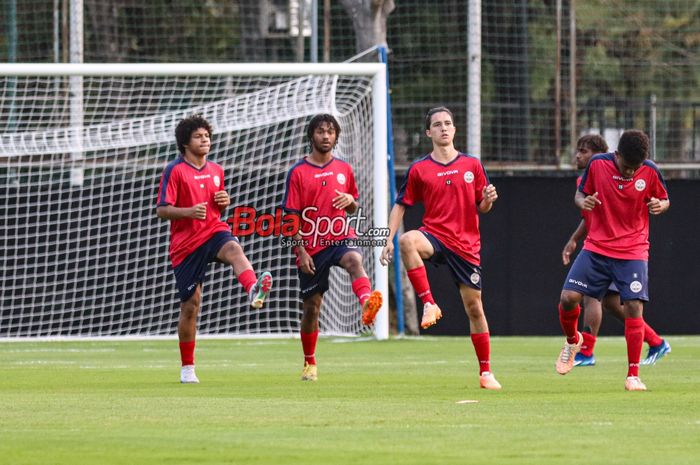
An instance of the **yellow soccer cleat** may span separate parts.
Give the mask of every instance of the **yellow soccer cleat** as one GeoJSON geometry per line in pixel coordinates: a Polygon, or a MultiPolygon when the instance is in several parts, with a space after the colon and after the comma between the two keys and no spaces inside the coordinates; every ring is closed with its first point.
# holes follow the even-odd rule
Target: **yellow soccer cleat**
{"type": "Polygon", "coordinates": [[[301,379],[303,381],[317,381],[317,365],[312,365],[305,361],[301,379]]]}

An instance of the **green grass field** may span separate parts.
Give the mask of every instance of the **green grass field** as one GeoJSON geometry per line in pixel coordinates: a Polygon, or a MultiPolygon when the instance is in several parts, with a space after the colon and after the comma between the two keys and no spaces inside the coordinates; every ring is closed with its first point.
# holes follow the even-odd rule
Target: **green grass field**
{"type": "Polygon", "coordinates": [[[302,356],[299,340],[201,340],[197,352],[199,385],[180,385],[178,344],[174,341],[86,342],[0,342],[0,464],[402,464],[674,464],[700,464],[700,337],[670,337],[673,352],[653,366],[640,369],[649,392],[624,392],[626,353],[623,338],[601,338],[596,348],[597,367],[576,368],[566,376],[555,374],[554,363],[562,338],[524,337],[492,338],[492,368],[504,388],[500,393],[479,390],[475,356],[468,338],[424,337],[379,342],[329,338],[320,340],[318,350],[319,382],[299,382],[302,356]],[[459,404],[460,400],[475,400],[479,403],[459,404]]]}

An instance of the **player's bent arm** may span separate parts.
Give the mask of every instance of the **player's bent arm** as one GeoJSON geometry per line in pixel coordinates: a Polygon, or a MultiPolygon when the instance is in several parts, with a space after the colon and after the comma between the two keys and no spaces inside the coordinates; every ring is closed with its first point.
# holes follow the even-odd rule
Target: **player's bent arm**
{"type": "Polygon", "coordinates": [[[176,207],[172,205],[158,206],[156,209],[156,215],[160,218],[168,220],[174,220],[186,218],[204,219],[206,216],[206,202],[192,207],[176,207]]]}
{"type": "Polygon", "coordinates": [[[495,186],[490,184],[482,190],[483,197],[478,206],[479,213],[488,213],[492,209],[494,202],[498,199],[498,195],[495,186]]]}
{"type": "Polygon", "coordinates": [[[345,212],[351,215],[355,213],[358,210],[359,206],[359,205],[356,200],[353,199],[352,203],[346,207],[344,208],[345,212]]]}
{"type": "Polygon", "coordinates": [[[404,205],[396,203],[393,207],[390,213],[388,222],[389,234],[386,239],[386,244],[383,249],[380,256],[380,263],[386,266],[392,261],[394,248],[393,240],[400,226],[406,209],[404,205]]]}
{"type": "Polygon", "coordinates": [[[570,259],[577,247],[577,243],[581,240],[586,237],[587,231],[585,225],[585,220],[582,219],[579,224],[577,228],[566,243],[564,248],[562,252],[562,261],[564,265],[568,265],[570,263],[570,259]]]}

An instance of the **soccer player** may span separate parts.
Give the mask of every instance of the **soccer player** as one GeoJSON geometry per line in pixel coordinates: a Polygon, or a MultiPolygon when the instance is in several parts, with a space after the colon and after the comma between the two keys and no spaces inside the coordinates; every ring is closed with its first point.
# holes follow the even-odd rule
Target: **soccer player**
{"type": "MultiPolygon", "coordinates": [[[[624,324],[624,314],[617,288],[611,283],[608,291],[603,298],[602,302],[592,297],[584,295],[583,300],[583,320],[584,328],[582,332],[583,342],[580,352],[576,353],[574,366],[595,366],[594,348],[602,319],[603,308],[624,324]]],[[[594,154],[607,153],[608,149],[607,142],[598,134],[589,134],[581,137],[577,142],[577,150],[575,159],[577,168],[583,171],[594,154]]],[[[644,327],[644,340],[649,346],[647,357],[640,364],[653,364],[672,350],[670,345],[664,340],[645,322],[644,327]]],[[[586,221],[587,211],[581,210],[582,217],[581,222],[568,241],[562,252],[562,260],[564,265],[568,265],[579,241],[586,237],[586,221]]],[[[577,189],[581,181],[581,176],[577,180],[577,189]]]]}
{"type": "Polygon", "coordinates": [[[161,178],[156,211],[157,216],[170,221],[171,234],[169,251],[181,303],[178,330],[181,359],[181,383],[200,383],[195,373],[194,358],[197,317],[201,308],[202,288],[209,262],[215,261],[230,265],[239,282],[248,294],[252,308],[261,308],[272,286],[271,273],[265,272],[257,278],[236,237],[232,235],[228,225],[221,220],[221,213],[230,205],[230,198],[224,186],[224,173],[221,166],[207,159],[211,146],[211,126],[201,115],[194,115],[180,121],[175,130],[176,139],[180,155],[166,166],[161,178]]]}
{"type": "Polygon", "coordinates": [[[339,228],[338,224],[348,224],[343,220],[358,210],[358,192],[352,167],[332,154],[341,133],[341,128],[336,118],[329,114],[318,114],[310,120],[306,133],[312,152],[294,164],[288,173],[282,207],[285,211],[305,218],[300,233],[296,235],[294,249],[300,285],[303,311],[300,331],[304,362],[301,381],[316,381],[318,376],[315,354],[319,330],[319,317],[324,293],[329,289],[329,274],[332,266],[339,266],[346,270],[350,276],[353,291],[362,307],[362,322],[366,325],[372,324],[384,298],[379,290],[371,291],[371,283],[364,269],[360,250],[351,243],[357,236],[351,227],[339,228]],[[336,225],[318,237],[323,225],[336,225]]]}
{"type": "Polygon", "coordinates": [[[581,252],[575,260],[564,283],[559,302],[559,318],[566,340],[556,363],[556,371],[563,375],[572,369],[576,354],[582,346],[583,337],[577,329],[581,301],[585,294],[600,300],[606,293],[611,282],[616,285],[623,303],[628,360],[628,368],[625,389],[629,391],[644,391],[646,387],[639,377],[639,366],[644,336],[643,303],[648,301],[648,285],[649,215],[658,215],[668,210],[670,203],[664,180],[656,165],[648,159],[649,139],[642,131],[630,130],[621,135],[617,152],[595,155],[587,166],[575,196],[575,205],[587,212],[586,223],[588,234],[581,252]]]}
{"type": "Polygon", "coordinates": [[[429,110],[425,118],[425,133],[432,141],[433,148],[431,153],[419,159],[410,166],[389,217],[390,234],[381,256],[381,261],[385,266],[392,260],[393,246],[392,240],[400,225],[406,209],[420,202],[424,203],[425,211],[422,228],[402,234],[399,240],[401,256],[411,282],[423,304],[422,328],[427,328],[435,324],[443,314],[432,295],[423,260],[437,264],[447,264],[459,289],[470,324],[471,339],[476,352],[479,368],[481,388],[499,390],[501,386],[492,373],[490,367],[490,334],[481,299],[481,287],[479,213],[488,213],[498,197],[496,189],[489,181],[486,172],[478,159],[459,152],[454,146],[455,126],[452,112],[443,106],[429,110]]]}

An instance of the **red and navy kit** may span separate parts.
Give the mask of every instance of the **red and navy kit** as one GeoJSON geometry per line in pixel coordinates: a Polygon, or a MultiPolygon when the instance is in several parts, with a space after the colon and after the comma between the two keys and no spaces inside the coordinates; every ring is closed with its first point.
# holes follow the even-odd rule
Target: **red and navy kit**
{"type": "Polygon", "coordinates": [[[588,233],[583,248],[608,257],[629,260],[648,260],[649,240],[649,214],[647,204],[653,197],[662,200],[668,199],[667,189],[661,173],[652,161],[646,160],[630,179],[621,175],[615,162],[613,153],[595,155],[589,163],[582,177],[578,190],[586,195],[592,195],[597,192],[600,203],[584,216],[588,233]]]}
{"type": "Polygon", "coordinates": [[[157,206],[163,206],[170,205],[182,208],[188,208],[201,203],[207,202],[207,212],[206,219],[202,220],[187,218],[171,220],[170,255],[173,267],[175,267],[202,245],[219,232],[231,232],[228,224],[221,220],[221,212],[214,200],[214,193],[224,190],[224,173],[221,166],[208,160],[202,168],[196,168],[180,156],[166,166],[161,177],[157,202],[157,206]]]}
{"type": "Polygon", "coordinates": [[[459,152],[455,159],[446,164],[434,160],[430,154],[414,162],[409,168],[404,183],[401,187],[397,197],[397,202],[408,207],[420,202],[424,203],[425,211],[421,231],[427,232],[436,238],[450,250],[473,265],[480,266],[480,240],[478,206],[483,198],[483,189],[490,184],[488,176],[479,159],[459,152]]]}
{"type": "Polygon", "coordinates": [[[332,221],[336,218],[347,216],[345,210],[333,207],[333,199],[338,196],[336,190],[342,193],[350,193],[356,201],[359,195],[352,168],[349,164],[336,158],[332,158],[329,162],[322,166],[311,164],[306,157],[299,161],[289,170],[286,181],[286,189],[282,204],[282,208],[286,211],[300,214],[301,220],[301,234],[306,243],[304,247],[307,253],[312,257],[328,247],[327,243],[357,238],[355,232],[351,227],[346,233],[336,234],[328,233],[314,241],[314,235],[310,235],[318,217],[324,217],[332,221]]]}

